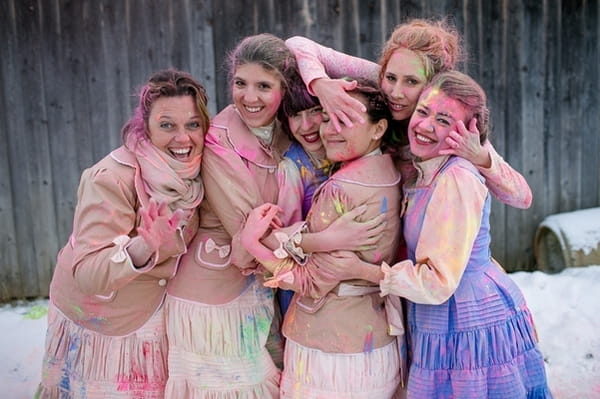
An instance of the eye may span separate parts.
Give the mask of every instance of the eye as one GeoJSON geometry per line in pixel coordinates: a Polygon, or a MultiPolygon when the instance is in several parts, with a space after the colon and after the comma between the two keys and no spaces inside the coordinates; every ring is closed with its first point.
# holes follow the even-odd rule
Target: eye
{"type": "Polygon", "coordinates": [[[259,83],[259,85],[258,86],[260,90],[269,90],[271,89],[271,85],[267,83],[259,83]]]}
{"type": "Polygon", "coordinates": [[[385,77],[386,80],[390,82],[395,82],[396,80],[396,76],[392,74],[386,74],[385,77]]]}
{"type": "Polygon", "coordinates": [[[166,121],[162,121],[159,123],[159,127],[162,129],[169,129],[173,128],[173,123],[166,121]]]}
{"type": "Polygon", "coordinates": [[[234,82],[234,86],[238,88],[243,88],[245,86],[245,82],[241,80],[235,80],[234,82]]]}
{"type": "Polygon", "coordinates": [[[446,119],[441,117],[436,118],[437,122],[444,126],[450,126],[450,122],[446,119]]]}
{"type": "Polygon", "coordinates": [[[317,115],[322,113],[323,111],[322,107],[318,106],[311,109],[310,110],[310,114],[313,115],[317,115]]]}
{"type": "Polygon", "coordinates": [[[418,108],[414,111],[418,114],[424,116],[428,115],[427,114],[426,110],[422,108],[418,108]]]}
{"type": "Polygon", "coordinates": [[[330,118],[328,113],[324,111],[322,111],[323,120],[321,121],[325,123],[330,121],[330,118]]]}
{"type": "Polygon", "coordinates": [[[201,127],[200,123],[196,121],[192,122],[191,122],[187,124],[188,129],[195,130],[201,127]]]}
{"type": "Polygon", "coordinates": [[[409,85],[414,86],[418,85],[420,83],[417,79],[411,78],[407,78],[406,81],[409,85]]]}

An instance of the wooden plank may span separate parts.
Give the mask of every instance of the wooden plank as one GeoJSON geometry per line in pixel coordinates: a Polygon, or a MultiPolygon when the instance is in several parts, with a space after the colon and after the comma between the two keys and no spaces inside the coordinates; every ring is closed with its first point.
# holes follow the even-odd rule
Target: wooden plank
{"type": "MultiPolygon", "coordinates": [[[[529,40],[519,42],[521,64],[520,69],[522,88],[521,118],[522,122],[520,138],[515,134],[510,135],[509,140],[521,143],[520,153],[520,171],[529,182],[533,195],[537,198],[544,194],[544,169],[545,159],[543,146],[544,138],[544,110],[546,59],[546,42],[544,20],[538,16],[544,15],[543,4],[536,0],[528,0],[524,3],[524,11],[522,28],[520,34],[529,40]]],[[[516,240],[511,247],[515,246],[515,250],[511,252],[512,263],[520,270],[527,270],[534,262],[533,244],[537,225],[542,221],[545,210],[544,201],[535,201],[527,211],[511,210],[511,224],[517,225],[516,240]]]]}
{"type": "MultiPolygon", "coordinates": [[[[485,68],[481,68],[480,83],[486,92],[490,111],[491,132],[489,139],[500,155],[506,156],[506,129],[505,125],[507,97],[507,78],[504,72],[507,60],[506,49],[507,30],[505,24],[506,12],[502,2],[483,2],[482,7],[482,13],[486,22],[481,28],[481,32],[483,44],[479,56],[471,55],[472,58],[477,59],[479,63],[485,63],[485,68]]],[[[497,200],[493,199],[490,219],[492,239],[492,256],[505,266],[507,262],[505,234],[506,222],[506,206],[497,200]]]]}
{"type": "Polygon", "coordinates": [[[600,126],[600,114],[597,110],[597,105],[600,100],[598,93],[600,89],[600,46],[598,42],[600,26],[598,21],[600,2],[585,2],[582,9],[583,26],[584,32],[581,41],[581,59],[585,58],[591,60],[582,64],[583,72],[580,77],[583,81],[583,86],[581,92],[581,119],[579,130],[582,137],[581,174],[582,179],[580,208],[587,208],[600,206],[599,194],[600,188],[600,157],[599,153],[600,141],[598,130],[600,126]]]}
{"type": "Polygon", "coordinates": [[[207,92],[209,99],[209,110],[212,116],[217,114],[217,99],[216,76],[222,72],[217,70],[217,62],[213,47],[214,38],[211,17],[213,15],[212,2],[208,1],[197,1],[187,0],[185,5],[189,20],[187,27],[187,50],[190,56],[190,65],[189,72],[203,84],[207,92]]]}
{"type": "MultiPolygon", "coordinates": [[[[61,34],[61,28],[60,1],[44,2],[40,10],[42,23],[41,34],[43,41],[40,51],[44,90],[45,118],[48,130],[50,160],[52,175],[53,196],[48,198],[53,200],[56,211],[56,238],[59,248],[65,243],[72,230],[72,215],[75,207],[77,186],[79,181],[80,166],[78,160],[78,152],[92,152],[90,147],[78,148],[76,138],[78,133],[74,124],[75,106],[72,100],[71,89],[72,79],[64,72],[67,68],[68,58],[66,50],[68,43],[61,34]]],[[[53,267],[56,257],[56,251],[52,257],[53,267]]],[[[50,281],[45,281],[46,287],[50,281]]]]}
{"type": "Polygon", "coordinates": [[[107,107],[105,118],[105,126],[95,133],[103,137],[106,143],[105,153],[111,149],[116,148],[122,144],[120,130],[131,114],[135,100],[135,87],[130,84],[131,80],[130,76],[128,58],[128,41],[123,39],[127,37],[127,23],[122,22],[126,13],[126,2],[104,0],[97,3],[102,23],[96,34],[101,35],[102,56],[103,62],[97,67],[103,69],[103,76],[102,81],[107,107]]]}
{"type": "MultiPolygon", "coordinates": [[[[20,263],[23,290],[22,295],[27,296],[47,295],[55,257],[58,249],[55,212],[52,187],[53,183],[51,172],[50,153],[45,104],[39,101],[44,92],[40,59],[42,38],[39,25],[39,11],[37,1],[23,1],[17,9],[16,15],[19,50],[15,52],[15,62],[18,67],[13,77],[20,87],[14,91],[20,101],[16,105],[24,110],[22,122],[17,129],[11,129],[16,137],[10,150],[19,155],[14,164],[17,171],[26,171],[25,175],[20,175],[16,181],[22,182],[15,186],[15,204],[20,204],[17,208],[17,237],[20,246],[19,251],[28,254],[20,259],[20,263]]],[[[14,110],[19,114],[21,110],[14,110]]]]}
{"type": "MultiPolygon", "coordinates": [[[[10,132],[14,132],[15,123],[14,119],[20,115],[1,111],[1,115],[11,115],[11,118],[1,117],[0,119],[0,223],[4,227],[0,231],[0,253],[2,254],[0,264],[0,303],[22,295],[17,242],[17,234],[15,226],[15,208],[13,200],[14,187],[12,182],[17,173],[12,169],[13,159],[17,154],[11,151],[11,136],[10,132]]],[[[15,51],[18,47],[14,14],[14,2],[0,2],[0,14],[5,16],[5,23],[0,24],[0,37],[5,38],[4,45],[0,47],[0,60],[11,60],[15,51]]],[[[5,111],[9,109],[12,93],[15,87],[10,85],[14,72],[14,67],[8,62],[1,62],[0,67],[0,82],[2,86],[0,93],[0,110],[5,111]]]]}
{"type": "Polygon", "coordinates": [[[583,62],[577,62],[583,55],[581,50],[583,33],[582,0],[569,2],[569,4],[561,3],[561,14],[562,20],[560,36],[561,66],[561,73],[559,86],[560,112],[560,185],[561,189],[560,196],[559,212],[571,211],[579,208],[581,203],[580,197],[581,187],[582,166],[580,161],[583,142],[580,131],[582,104],[580,94],[584,86],[588,84],[587,79],[583,74],[583,62]]]}
{"type": "Polygon", "coordinates": [[[560,208],[561,196],[560,169],[560,161],[562,154],[560,144],[562,111],[560,97],[560,82],[564,77],[561,71],[561,27],[563,22],[560,7],[546,7],[544,13],[546,24],[546,42],[556,44],[546,48],[546,75],[544,105],[544,118],[546,122],[543,127],[544,135],[544,166],[542,171],[544,190],[540,194],[534,193],[534,202],[541,202],[544,207],[544,216],[558,212],[560,208]]]}

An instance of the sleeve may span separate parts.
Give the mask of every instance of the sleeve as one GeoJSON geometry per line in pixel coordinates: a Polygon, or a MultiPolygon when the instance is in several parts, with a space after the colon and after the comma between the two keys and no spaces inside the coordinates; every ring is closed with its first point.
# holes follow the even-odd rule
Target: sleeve
{"type": "MultiPolygon", "coordinates": [[[[335,270],[336,260],[334,256],[327,252],[317,252],[310,255],[303,264],[300,264],[290,256],[273,262],[269,262],[264,266],[273,273],[273,278],[266,282],[268,286],[292,290],[298,292],[302,295],[317,298],[321,298],[338,285],[341,280],[338,276],[329,271],[335,270]],[[322,267],[326,262],[329,267],[322,267]]],[[[343,214],[353,209],[351,201],[341,188],[330,185],[323,188],[320,194],[318,203],[313,204],[310,214],[317,215],[323,225],[323,230],[343,214]]]]}
{"type": "Polygon", "coordinates": [[[486,184],[492,194],[500,201],[515,208],[526,209],[530,207],[532,202],[532,192],[525,178],[508,164],[496,151],[489,141],[484,144],[489,150],[491,161],[491,168],[486,168],[478,167],[478,170],[483,174],[486,179],[486,184]]]}
{"type": "Polygon", "coordinates": [[[285,158],[279,163],[278,170],[278,178],[279,192],[277,205],[282,209],[284,213],[280,218],[284,226],[286,226],[302,220],[302,206],[304,195],[304,188],[300,171],[293,160],[285,158]]]}
{"type": "MultiPolygon", "coordinates": [[[[264,202],[260,188],[256,182],[256,178],[243,160],[219,133],[210,129],[205,139],[201,173],[205,188],[205,197],[226,231],[230,237],[239,237],[239,232],[243,227],[249,213],[264,202]]],[[[253,256],[248,253],[237,241],[232,244],[232,251],[237,251],[234,257],[237,261],[236,266],[243,268],[249,267],[254,268],[253,256]]]]}
{"type": "Polygon", "coordinates": [[[135,194],[134,190],[106,169],[93,170],[89,169],[83,172],[78,193],[78,203],[74,217],[73,232],[70,241],[73,248],[73,275],[76,282],[83,292],[90,295],[108,295],[125,285],[143,273],[152,269],[154,265],[140,269],[135,268],[123,249],[130,237],[134,236],[136,227],[135,194]]]}
{"type": "Polygon", "coordinates": [[[377,81],[380,67],[377,63],[361,58],[345,54],[328,47],[323,46],[305,37],[299,36],[295,36],[286,40],[286,45],[295,55],[300,73],[310,93],[314,95],[310,88],[310,83],[316,79],[325,77],[336,78],[341,78],[347,76],[358,78],[364,78],[377,81]]]}
{"type": "Polygon", "coordinates": [[[416,264],[409,260],[402,261],[391,268],[385,264],[382,266],[385,277],[380,284],[382,295],[392,294],[404,297],[416,303],[433,304],[441,304],[450,298],[457,288],[470,256],[474,241],[480,228],[482,212],[487,194],[487,189],[472,172],[460,167],[454,167],[441,175],[426,209],[422,227],[415,253],[416,264]]]}

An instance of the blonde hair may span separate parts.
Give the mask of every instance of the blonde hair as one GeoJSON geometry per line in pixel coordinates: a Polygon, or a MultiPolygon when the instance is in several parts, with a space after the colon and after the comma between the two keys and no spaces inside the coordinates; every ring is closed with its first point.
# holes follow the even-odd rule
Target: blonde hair
{"type": "Polygon", "coordinates": [[[421,59],[425,68],[425,75],[428,81],[437,73],[454,69],[457,63],[463,56],[459,35],[455,27],[450,25],[444,20],[430,21],[422,19],[413,19],[396,27],[382,49],[379,61],[381,68],[378,81],[383,81],[384,72],[393,53],[401,47],[415,52],[421,59]]]}

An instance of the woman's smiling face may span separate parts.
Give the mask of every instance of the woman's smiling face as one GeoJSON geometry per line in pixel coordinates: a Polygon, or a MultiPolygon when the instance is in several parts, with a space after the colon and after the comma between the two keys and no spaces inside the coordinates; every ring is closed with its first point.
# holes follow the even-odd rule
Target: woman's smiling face
{"type": "MultiPolygon", "coordinates": [[[[357,123],[350,127],[342,124],[339,133],[335,128],[333,124],[326,113],[323,113],[323,122],[321,125],[320,133],[326,152],[327,159],[334,162],[342,162],[351,161],[361,157],[378,148],[380,144],[380,140],[387,128],[387,120],[383,119],[377,122],[372,122],[368,114],[365,111],[362,116],[365,121],[364,124],[357,123]]],[[[351,96],[364,103],[367,101],[364,96],[356,93],[350,93],[351,96]]]]}
{"type": "Polygon", "coordinates": [[[439,151],[445,149],[449,148],[445,141],[451,131],[457,131],[457,122],[460,121],[466,122],[468,116],[468,112],[465,106],[459,101],[453,98],[449,97],[439,89],[433,87],[425,90],[420,97],[419,101],[413,114],[409,122],[408,131],[408,137],[410,145],[410,149],[413,154],[423,160],[427,160],[439,156],[439,151]]]}
{"type": "Polygon", "coordinates": [[[280,76],[274,71],[268,71],[262,65],[255,63],[249,63],[238,66],[233,77],[232,88],[232,95],[233,101],[241,116],[245,123],[250,127],[256,128],[269,125],[275,118],[283,96],[284,90],[282,86],[280,76]]]}
{"type": "Polygon", "coordinates": [[[150,140],[155,147],[177,160],[184,162],[188,162],[201,155],[204,145],[204,138],[203,121],[193,97],[188,95],[172,97],[162,97],[157,99],[151,109],[148,120],[148,133],[150,140]]]}

